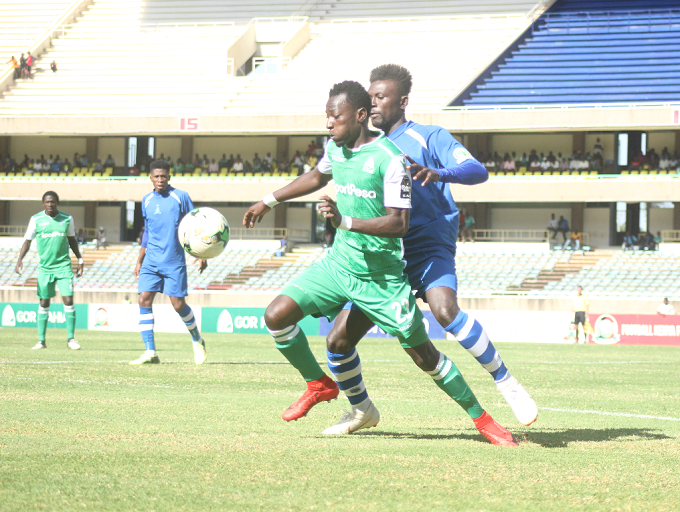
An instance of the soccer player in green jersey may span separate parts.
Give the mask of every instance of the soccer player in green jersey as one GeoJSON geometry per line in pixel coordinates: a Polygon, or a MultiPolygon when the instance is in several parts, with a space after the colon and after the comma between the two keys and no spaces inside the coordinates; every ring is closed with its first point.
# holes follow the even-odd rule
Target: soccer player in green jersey
{"type": "Polygon", "coordinates": [[[63,301],[67,332],[67,347],[74,350],[82,348],[74,338],[75,324],[75,307],[73,301],[73,274],[69,251],[69,247],[78,259],[77,277],[82,276],[84,264],[75,236],[74,220],[71,216],[58,210],[59,198],[56,192],[48,191],[43,194],[42,200],[45,210],[31,217],[15,270],[20,275],[23,268],[22,260],[30,248],[32,240],[37,239],[39,262],[37,284],[37,295],[39,299],[38,318],[38,342],[33,349],[46,349],[46,330],[49,316],[50,300],[56,295],[54,286],[58,288],[63,301]]]}
{"type": "MultiPolygon", "coordinates": [[[[315,169],[255,204],[245,213],[243,225],[252,228],[276,204],[320,190],[333,178],[338,201],[322,195],[320,209],[339,231],[328,255],[291,282],[265,311],[265,321],[278,349],[299,372],[307,383],[307,392],[283,413],[282,418],[287,421],[301,419],[317,402],[334,400],[339,394],[338,385],[324,373],[310,350],[305,334],[297,324],[307,315],[324,316],[333,319],[349,300],[385,331],[395,336],[416,362],[422,358],[418,347],[436,350],[430,342],[404,270],[402,238],[408,231],[412,182],[400,150],[381,132],[371,132],[368,128],[368,118],[372,102],[366,90],[357,82],[347,81],[335,85],[330,91],[326,109],[330,140],[324,156],[315,169]]],[[[484,410],[452,361],[440,352],[437,364],[432,367],[419,366],[434,379],[438,386],[468,413],[481,433],[495,445],[518,446],[514,436],[491,418],[484,410]]],[[[345,370],[341,386],[352,405],[352,411],[324,434],[347,433],[377,425],[381,417],[365,391],[358,354],[354,347],[350,353],[338,355],[338,359],[330,362],[345,370]]]]}

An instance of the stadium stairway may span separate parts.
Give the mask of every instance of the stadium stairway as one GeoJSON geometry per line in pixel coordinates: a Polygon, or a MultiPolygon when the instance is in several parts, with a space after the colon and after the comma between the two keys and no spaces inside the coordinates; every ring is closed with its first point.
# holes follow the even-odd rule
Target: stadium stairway
{"type": "Polygon", "coordinates": [[[680,3],[669,0],[652,0],[644,2],[635,0],[585,2],[581,0],[560,0],[534,24],[533,29],[510,53],[494,63],[486,73],[453,102],[451,106],[514,105],[587,103],[654,102],[680,101],[680,3]]]}

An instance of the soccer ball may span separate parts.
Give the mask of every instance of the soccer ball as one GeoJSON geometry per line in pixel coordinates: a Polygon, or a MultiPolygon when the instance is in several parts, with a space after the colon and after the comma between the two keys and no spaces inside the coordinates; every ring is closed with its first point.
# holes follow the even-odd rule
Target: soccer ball
{"type": "Polygon", "coordinates": [[[181,221],[178,230],[178,237],[181,245],[188,254],[200,259],[206,259],[213,258],[221,254],[229,241],[230,229],[226,218],[215,209],[207,207],[200,207],[189,212],[181,221]]]}

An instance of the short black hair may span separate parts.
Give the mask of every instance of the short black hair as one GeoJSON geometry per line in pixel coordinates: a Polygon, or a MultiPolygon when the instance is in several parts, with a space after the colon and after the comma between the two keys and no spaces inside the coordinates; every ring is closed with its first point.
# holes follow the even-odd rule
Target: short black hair
{"type": "Polygon", "coordinates": [[[370,96],[364,87],[359,83],[355,81],[344,81],[334,85],[329,92],[329,98],[342,94],[346,95],[347,100],[352,106],[358,110],[364,108],[369,114],[371,110],[371,100],[370,96]]]}
{"type": "Polygon", "coordinates": [[[397,83],[400,96],[407,96],[410,94],[412,86],[412,74],[404,67],[397,64],[384,64],[373,69],[370,74],[369,81],[372,83],[376,81],[391,80],[397,83]]]}
{"type": "Polygon", "coordinates": [[[58,205],[59,203],[59,197],[57,193],[53,191],[48,191],[44,193],[42,197],[42,202],[44,202],[46,197],[48,196],[52,196],[56,198],[56,201],[58,205]]]}
{"type": "Polygon", "coordinates": [[[156,169],[161,169],[166,170],[169,175],[170,171],[170,163],[165,160],[160,159],[153,161],[150,165],[150,166],[149,170],[152,171],[156,169]]]}

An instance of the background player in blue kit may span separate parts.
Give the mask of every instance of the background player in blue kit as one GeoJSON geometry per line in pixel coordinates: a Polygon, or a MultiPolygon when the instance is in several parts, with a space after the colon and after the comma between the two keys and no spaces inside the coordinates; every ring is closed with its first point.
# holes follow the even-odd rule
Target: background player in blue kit
{"type": "MultiPolygon", "coordinates": [[[[165,293],[169,297],[173,307],[183,320],[192,337],[196,364],[202,364],[206,359],[205,343],[201,336],[192,310],[186,303],[185,298],[188,293],[185,253],[179,241],[177,233],[179,224],[183,217],[195,208],[188,194],[169,185],[170,173],[170,164],[163,160],[155,160],[150,167],[150,178],[155,189],[142,199],[142,212],[145,223],[145,229],[140,251],[134,274],[138,281],[138,287],[140,312],[139,327],[147,351],[138,359],[129,363],[135,365],[160,363],[156,354],[154,336],[154,317],[152,311],[153,300],[157,292],[165,293]]],[[[201,273],[207,266],[207,260],[198,260],[200,264],[199,269],[201,273]]]]}
{"type": "MultiPolygon", "coordinates": [[[[370,75],[369,93],[372,99],[371,119],[374,126],[382,131],[407,155],[413,179],[422,180],[422,187],[414,184],[410,226],[404,241],[406,269],[413,290],[428,303],[435,318],[491,375],[500,391],[521,423],[528,425],[536,421],[538,410],[536,404],[520,383],[509,372],[481,325],[458,307],[457,298],[457,280],[455,270],[455,257],[459,220],[458,210],[452,197],[449,184],[454,183],[469,185],[480,184],[488,179],[488,172],[448,131],[438,126],[425,126],[406,120],[405,113],[412,84],[411,74],[400,65],[386,64],[373,69],[370,75]]],[[[350,303],[336,319],[334,327],[327,339],[329,366],[339,384],[352,403],[351,389],[359,377],[360,365],[355,369],[336,362],[346,360],[358,342],[374,324],[365,315],[350,303]],[[351,375],[349,388],[342,383],[346,375],[351,375]]],[[[428,342],[415,351],[406,350],[419,367],[426,370],[436,366],[440,355],[432,343],[428,342]]]]}

